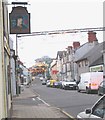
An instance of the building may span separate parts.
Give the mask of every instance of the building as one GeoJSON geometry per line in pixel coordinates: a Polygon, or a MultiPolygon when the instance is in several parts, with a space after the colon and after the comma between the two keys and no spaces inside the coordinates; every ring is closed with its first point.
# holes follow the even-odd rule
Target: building
{"type": "Polygon", "coordinates": [[[67,80],[65,79],[72,80],[78,80],[81,73],[92,71],[96,69],[101,69],[97,71],[103,71],[103,54],[102,56],[103,43],[98,43],[97,37],[96,36],[96,32],[90,31],[88,33],[88,40],[85,44],[81,45],[80,46],[80,42],[76,41],[77,42],[73,42],[72,46],[68,46],[66,51],[58,51],[57,54],[57,68],[60,81],[61,80],[67,80]]]}
{"type": "Polygon", "coordinates": [[[10,74],[11,76],[10,71],[10,54],[9,39],[8,24],[8,14],[7,1],[5,0],[0,0],[0,119],[10,117],[11,113],[12,104],[11,95],[11,79],[10,74]]]}
{"type": "Polygon", "coordinates": [[[67,63],[66,61],[67,67],[67,79],[70,80],[74,80],[75,79],[76,71],[77,70],[75,66],[74,58],[75,52],[80,46],[80,42],[76,41],[74,43],[73,41],[73,46],[68,46],[67,51],[67,63]]]}
{"type": "Polygon", "coordinates": [[[17,58],[15,54],[15,50],[13,48],[13,40],[9,37],[10,48],[10,52],[11,56],[10,54],[10,59],[11,73],[11,89],[12,97],[13,97],[17,95],[16,88],[16,81],[17,83],[16,78],[16,60],[17,58]]]}
{"type": "Polygon", "coordinates": [[[58,80],[62,80],[63,78],[63,66],[62,61],[63,55],[63,51],[58,51],[57,54],[56,60],[57,68],[58,74],[57,72],[58,80]]]}
{"type": "MultiPolygon", "coordinates": [[[[75,80],[78,80],[81,73],[88,72],[89,70],[89,65],[87,59],[82,59],[85,58],[86,55],[91,52],[93,48],[97,46],[99,44],[97,38],[96,37],[96,33],[92,31],[91,31],[89,32],[88,33],[88,42],[82,45],[77,49],[74,51],[74,56],[75,68],[75,72],[74,70],[75,74],[75,80]]],[[[93,61],[92,59],[91,63],[93,61]]]]}
{"type": "Polygon", "coordinates": [[[18,72],[19,86],[22,84],[26,85],[30,83],[31,83],[32,79],[31,73],[27,67],[19,60],[18,61],[18,65],[19,69],[18,72]]]}
{"type": "Polygon", "coordinates": [[[50,71],[51,79],[58,80],[57,72],[58,74],[57,68],[57,64],[56,59],[52,61],[54,62],[51,63],[50,71]]]}

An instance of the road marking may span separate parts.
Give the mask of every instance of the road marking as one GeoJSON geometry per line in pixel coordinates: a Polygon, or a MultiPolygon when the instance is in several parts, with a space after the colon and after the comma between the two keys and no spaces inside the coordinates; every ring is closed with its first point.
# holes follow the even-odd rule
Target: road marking
{"type": "MultiPolygon", "coordinates": [[[[77,120],[75,118],[63,110],[59,108],[56,107],[56,108],[61,110],[62,114],[63,113],[73,120],[77,120]]],[[[37,94],[38,97],[36,98],[41,101],[48,106],[51,106],[39,97],[41,96],[36,92],[34,93],[37,94]]],[[[35,98],[33,98],[31,99],[35,100],[35,98]]]]}
{"type": "Polygon", "coordinates": [[[37,96],[38,100],[42,100],[38,97],[37,96]]]}
{"type": "Polygon", "coordinates": [[[70,118],[73,120],[77,120],[75,118],[63,110],[60,110],[70,118]]]}
{"type": "Polygon", "coordinates": [[[64,114],[70,118],[72,118],[69,120],[73,119],[71,120],[77,120],[77,119],[69,114],[65,111],[60,108],[56,107],[55,108],[59,110],[64,114]]]}
{"type": "Polygon", "coordinates": [[[33,101],[35,101],[35,98],[32,98],[33,101]]]}
{"type": "Polygon", "coordinates": [[[51,106],[43,100],[41,98],[37,97],[39,101],[40,100],[41,101],[48,106],[51,106]]]}

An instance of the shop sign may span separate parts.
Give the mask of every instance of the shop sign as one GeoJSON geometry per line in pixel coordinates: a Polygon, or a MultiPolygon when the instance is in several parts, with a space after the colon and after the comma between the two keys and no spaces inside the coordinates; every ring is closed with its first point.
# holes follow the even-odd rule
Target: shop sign
{"type": "Polygon", "coordinates": [[[90,71],[93,72],[103,71],[103,65],[99,65],[99,66],[90,67],[90,71]]]}
{"type": "Polygon", "coordinates": [[[9,15],[10,29],[10,34],[29,34],[30,32],[30,12],[29,14],[26,7],[18,6],[19,7],[14,7],[13,6],[12,11],[9,15]]]}

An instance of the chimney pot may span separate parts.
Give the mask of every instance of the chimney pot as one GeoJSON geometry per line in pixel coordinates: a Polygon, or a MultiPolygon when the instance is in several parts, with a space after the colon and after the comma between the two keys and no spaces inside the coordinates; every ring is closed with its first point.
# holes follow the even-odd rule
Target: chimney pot
{"type": "Polygon", "coordinates": [[[88,42],[93,43],[93,41],[97,41],[96,34],[96,32],[90,31],[88,33],[88,42]]]}
{"type": "Polygon", "coordinates": [[[67,50],[68,49],[72,49],[72,46],[68,46],[67,50]]]}
{"type": "Polygon", "coordinates": [[[80,42],[73,42],[73,48],[75,49],[79,47],[80,47],[80,42]]]}

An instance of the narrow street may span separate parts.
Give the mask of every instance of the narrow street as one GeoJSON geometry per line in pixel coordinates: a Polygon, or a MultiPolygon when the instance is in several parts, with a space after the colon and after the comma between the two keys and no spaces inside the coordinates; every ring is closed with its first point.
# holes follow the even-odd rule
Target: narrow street
{"type": "Polygon", "coordinates": [[[104,108],[102,105],[102,110],[100,107],[105,99],[105,56],[105,42],[104,35],[105,27],[103,24],[104,19],[103,15],[104,15],[105,2],[100,0],[94,1],[85,1],[58,0],[0,0],[0,120],[14,119],[21,118],[27,119],[28,118],[52,118],[68,120],[80,119],[89,118],[102,118],[102,120],[105,116],[104,108]],[[85,109],[87,108],[91,108],[94,103],[93,109],[85,109]],[[102,111],[99,115],[99,107],[102,111]],[[103,96],[100,100],[99,98],[103,95],[103,96]],[[97,92],[97,94],[91,92],[97,92]],[[98,103],[96,101],[99,99],[98,103]]]}
{"type": "Polygon", "coordinates": [[[48,87],[45,86],[47,85],[42,85],[40,80],[39,79],[35,79],[33,82],[32,88],[34,92],[36,92],[38,96],[42,99],[47,103],[52,106],[58,107],[59,108],[63,110],[69,114],[74,117],[76,117],[76,116],[79,112],[84,111],[84,109],[91,107],[91,106],[101,97],[96,94],[93,94],[79,93],[75,90],[66,90],[54,88],[48,87]]]}

